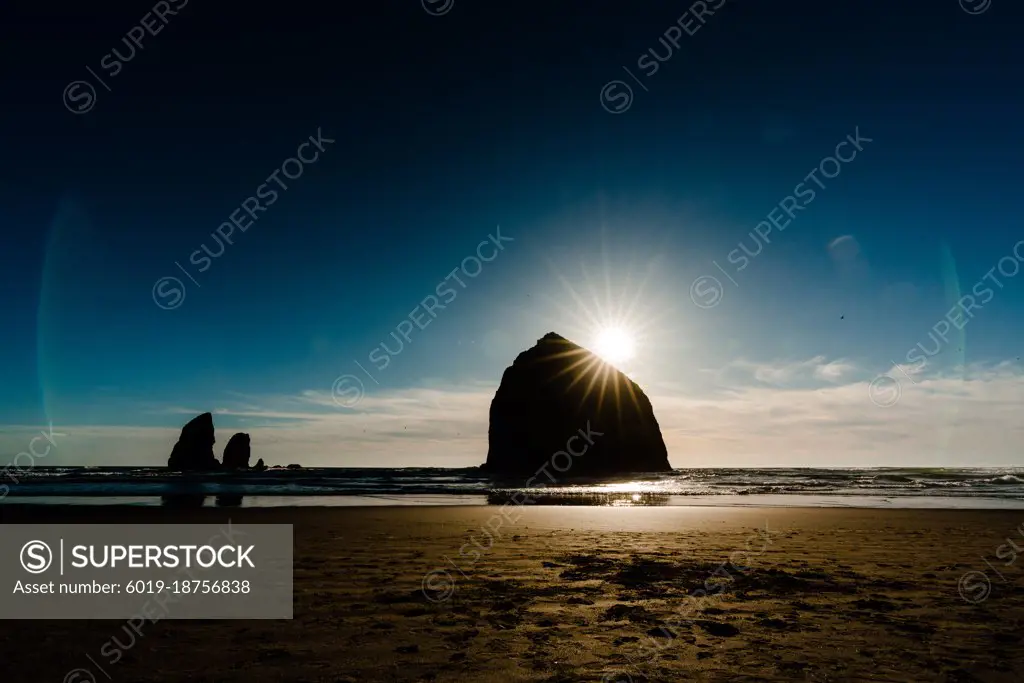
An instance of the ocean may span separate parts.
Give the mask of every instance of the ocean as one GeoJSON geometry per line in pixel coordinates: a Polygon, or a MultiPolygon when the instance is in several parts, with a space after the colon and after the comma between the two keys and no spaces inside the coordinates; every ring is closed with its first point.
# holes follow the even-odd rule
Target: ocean
{"type": "Polygon", "coordinates": [[[171,473],[161,467],[38,467],[26,472],[4,472],[2,503],[133,505],[233,506],[452,505],[521,504],[629,506],[781,506],[928,508],[1024,508],[1024,468],[955,468],[945,469],[865,468],[829,469],[677,469],[670,473],[596,479],[549,479],[541,474],[530,487],[525,486],[526,479],[501,479],[488,476],[475,468],[312,468],[295,470],[275,469],[263,472],[171,473]]]}

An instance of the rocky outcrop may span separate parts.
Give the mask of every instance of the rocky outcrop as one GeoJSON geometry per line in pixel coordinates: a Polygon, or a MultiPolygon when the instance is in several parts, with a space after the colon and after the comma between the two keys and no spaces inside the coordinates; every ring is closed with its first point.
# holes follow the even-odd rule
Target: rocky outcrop
{"type": "MultiPolygon", "coordinates": [[[[490,408],[489,445],[484,471],[502,475],[532,476],[546,465],[551,477],[562,479],[576,477],[671,471],[667,451],[649,399],[635,382],[591,352],[552,332],[539,340],[535,346],[520,354],[505,371],[490,408]]],[[[550,479],[542,473],[536,480],[542,484],[550,483],[550,479]]]]}
{"type": "Polygon", "coordinates": [[[173,470],[182,471],[203,471],[219,469],[220,465],[213,453],[213,446],[215,442],[215,432],[211,413],[203,413],[190,421],[182,429],[179,438],[173,449],[168,461],[168,467],[173,470]]]}
{"type": "Polygon", "coordinates": [[[250,436],[246,433],[236,433],[229,440],[224,450],[222,464],[225,469],[248,469],[250,457],[250,436]]]}
{"type": "Polygon", "coordinates": [[[257,462],[253,468],[253,471],[261,472],[268,469],[262,458],[260,458],[257,462]]]}

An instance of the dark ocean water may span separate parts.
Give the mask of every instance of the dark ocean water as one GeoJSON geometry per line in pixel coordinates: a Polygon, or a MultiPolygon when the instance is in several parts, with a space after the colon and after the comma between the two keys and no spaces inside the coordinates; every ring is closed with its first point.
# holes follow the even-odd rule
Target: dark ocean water
{"type": "MultiPolygon", "coordinates": [[[[317,468],[246,473],[171,474],[162,468],[102,468],[40,467],[2,481],[9,489],[2,502],[62,503],[205,504],[273,506],[292,505],[500,504],[510,499],[536,504],[581,505],[784,505],[803,506],[1024,508],[1024,468],[902,469],[682,469],[667,473],[618,478],[557,480],[545,486],[524,487],[525,479],[499,479],[487,476],[475,468],[317,468]]],[[[543,474],[535,482],[548,482],[543,474]]]]}

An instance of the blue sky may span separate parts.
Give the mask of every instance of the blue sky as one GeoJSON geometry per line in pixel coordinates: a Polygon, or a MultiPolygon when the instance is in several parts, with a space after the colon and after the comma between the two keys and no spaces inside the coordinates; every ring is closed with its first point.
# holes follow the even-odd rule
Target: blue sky
{"type": "Polygon", "coordinates": [[[1012,27],[1021,10],[998,0],[979,15],[945,2],[788,3],[786,11],[727,1],[690,36],[670,27],[694,24],[689,4],[635,9],[576,1],[537,17],[506,2],[431,16],[417,3],[390,2],[310,25],[309,6],[252,12],[243,31],[229,31],[226,11],[190,4],[100,88],[93,110],[75,115],[58,101],[69,81],[106,75],[100,61],[142,17],[138,7],[109,8],[85,36],[71,20],[26,15],[3,49],[28,51],[33,38],[52,47],[15,79],[1,145],[11,162],[0,177],[0,279],[8,332],[0,341],[0,452],[11,458],[48,424],[64,436],[40,464],[163,464],[181,425],[196,413],[214,410],[220,449],[234,430],[252,433],[254,457],[309,465],[468,466],[485,460],[488,404],[506,365],[549,330],[590,345],[602,327],[617,323],[636,337],[637,354],[624,365],[651,397],[675,466],[1024,465],[1019,456],[1024,280],[1020,275],[1022,198],[1021,47],[1012,27]],[[605,84],[620,79],[633,89],[628,111],[609,113],[605,84]],[[409,337],[383,370],[369,356],[398,328],[409,337]],[[648,49],[667,55],[666,34],[680,44],[650,77],[636,65],[648,49]],[[402,324],[431,294],[448,302],[428,316],[402,324]],[[212,234],[234,215],[240,222],[223,248],[212,234]],[[245,220],[245,201],[262,195],[265,206],[245,220]],[[907,359],[917,344],[929,350],[922,364],[907,359]],[[958,302],[974,307],[968,317],[950,312],[958,302]],[[482,248],[500,231],[502,250],[482,248]]]}

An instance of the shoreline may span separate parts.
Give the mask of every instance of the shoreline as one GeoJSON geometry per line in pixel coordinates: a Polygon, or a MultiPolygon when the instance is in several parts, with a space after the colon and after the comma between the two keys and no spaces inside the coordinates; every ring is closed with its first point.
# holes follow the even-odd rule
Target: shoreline
{"type": "Polygon", "coordinates": [[[248,507],[334,507],[369,506],[501,505],[505,502],[573,506],[698,506],[938,509],[1024,509],[1024,468],[678,468],[669,473],[624,475],[617,477],[563,478],[526,487],[527,481],[486,475],[476,468],[360,468],[310,467],[299,470],[237,471],[177,474],[158,467],[33,468],[25,465],[11,470],[0,488],[0,503],[152,506],[156,505],[248,507]]]}
{"type": "MultiPolygon", "coordinates": [[[[692,507],[880,510],[1024,510],[1024,499],[977,496],[954,496],[902,495],[886,496],[786,494],[764,495],[670,495],[654,497],[641,495],[589,495],[533,494],[535,503],[526,503],[525,507],[685,508],[692,507]]],[[[173,499],[180,499],[183,507],[219,507],[229,509],[296,508],[463,507],[498,507],[506,503],[519,504],[514,496],[489,496],[485,494],[321,494],[239,494],[212,492],[164,497],[160,495],[115,495],[107,494],[71,495],[10,495],[0,498],[0,508],[14,506],[49,507],[83,506],[87,507],[126,506],[134,508],[176,506],[173,499]]]]}

